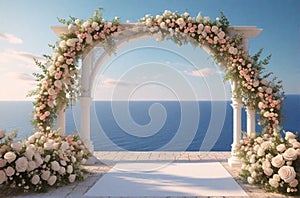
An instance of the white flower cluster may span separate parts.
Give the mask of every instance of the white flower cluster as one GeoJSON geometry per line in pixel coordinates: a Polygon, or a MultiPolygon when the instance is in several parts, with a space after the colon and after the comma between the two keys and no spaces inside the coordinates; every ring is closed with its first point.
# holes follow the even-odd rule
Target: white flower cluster
{"type": "Polygon", "coordinates": [[[243,160],[242,170],[243,172],[242,176],[251,184],[260,184],[265,186],[265,188],[284,193],[296,193],[299,182],[299,178],[297,178],[296,167],[300,165],[296,163],[300,161],[300,143],[296,140],[296,135],[291,132],[285,132],[285,140],[279,135],[276,137],[271,137],[268,135],[261,136],[254,138],[248,137],[241,141],[241,144],[239,150],[239,155],[243,160]]]}
{"type": "MultiPolygon", "coordinates": [[[[89,155],[89,153],[83,144],[78,138],[78,136],[71,135],[67,136],[61,136],[56,130],[47,134],[40,132],[35,133],[23,142],[12,142],[12,140],[7,138],[5,142],[0,143],[0,184],[5,184],[11,187],[17,187],[26,190],[32,190],[37,191],[44,190],[47,186],[60,185],[64,183],[70,183],[74,182],[76,178],[81,178],[83,175],[81,164],[84,163],[89,155]]],[[[1,130],[0,130],[0,135],[5,133],[1,130]]]]}

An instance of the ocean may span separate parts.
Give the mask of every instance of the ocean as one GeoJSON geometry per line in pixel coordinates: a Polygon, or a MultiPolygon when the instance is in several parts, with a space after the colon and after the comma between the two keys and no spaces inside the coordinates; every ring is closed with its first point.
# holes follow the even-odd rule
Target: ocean
{"type": "MultiPolygon", "coordinates": [[[[95,151],[120,151],[124,150],[131,151],[218,151],[230,151],[232,140],[232,110],[230,101],[131,101],[127,102],[123,101],[94,101],[91,110],[91,139],[93,143],[95,151]]],[[[32,102],[24,101],[11,102],[5,101],[0,101],[0,129],[5,129],[8,133],[14,130],[18,130],[18,135],[16,140],[21,140],[31,135],[35,131],[30,123],[33,107],[32,102]]],[[[284,102],[283,111],[286,119],[281,123],[284,130],[296,132],[300,132],[300,95],[287,95],[284,102]]],[[[73,107],[68,109],[66,113],[66,122],[67,134],[74,133],[78,133],[80,126],[80,112],[79,103],[73,107]]],[[[246,131],[246,111],[242,112],[242,129],[246,131]]],[[[262,129],[257,124],[256,128],[258,132],[262,129]]]]}

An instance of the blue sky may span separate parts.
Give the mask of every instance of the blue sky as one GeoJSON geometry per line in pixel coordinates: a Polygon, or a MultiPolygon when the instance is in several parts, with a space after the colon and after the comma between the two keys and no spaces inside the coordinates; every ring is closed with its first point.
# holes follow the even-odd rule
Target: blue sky
{"type": "MultiPolygon", "coordinates": [[[[252,54],[264,47],[264,55],[272,54],[272,59],[266,70],[273,72],[282,81],[287,94],[300,94],[299,80],[300,76],[300,31],[299,16],[300,0],[253,0],[249,1],[233,0],[174,1],[114,0],[82,0],[78,1],[64,0],[45,1],[31,0],[22,1],[10,0],[0,0],[0,100],[24,100],[27,91],[35,87],[30,73],[38,71],[33,63],[32,58],[52,53],[47,44],[53,44],[57,39],[56,35],[50,30],[50,26],[60,25],[55,17],[66,18],[70,15],[82,19],[86,19],[93,15],[94,9],[101,8],[105,9],[103,15],[105,19],[112,19],[116,16],[120,17],[122,22],[129,20],[134,22],[148,13],[153,15],[160,14],[167,9],[173,11],[186,12],[195,17],[200,11],[203,16],[209,16],[213,19],[219,16],[220,11],[224,12],[232,25],[255,26],[264,30],[258,37],[250,40],[250,53],[252,54]]],[[[209,98],[218,99],[230,97],[228,84],[222,85],[221,79],[222,75],[216,66],[207,60],[208,55],[200,49],[195,49],[189,45],[179,48],[174,44],[168,42],[158,43],[150,39],[133,43],[120,50],[119,54],[133,47],[146,46],[153,46],[151,54],[155,56],[155,61],[152,65],[152,70],[145,67],[151,60],[137,62],[133,58],[149,53],[147,49],[143,49],[127,52],[122,63],[127,66],[122,67],[113,56],[109,61],[114,63],[103,68],[98,73],[102,76],[95,84],[96,89],[95,98],[104,99],[110,98],[117,81],[122,83],[121,91],[131,90],[131,96],[139,99],[143,98],[174,98],[172,87],[181,87],[177,80],[171,79],[164,85],[147,83],[137,89],[139,83],[154,81],[162,82],[168,72],[159,76],[160,70],[169,66],[189,83],[196,94],[196,99],[205,99],[209,98]],[[142,68],[146,72],[144,81],[139,78],[134,68],[142,68]],[[168,49],[159,54],[161,48],[168,49]],[[204,72],[199,76],[198,70],[204,72]],[[158,71],[156,76],[154,67],[158,71]],[[173,55],[168,54],[173,51],[173,55]]]]}

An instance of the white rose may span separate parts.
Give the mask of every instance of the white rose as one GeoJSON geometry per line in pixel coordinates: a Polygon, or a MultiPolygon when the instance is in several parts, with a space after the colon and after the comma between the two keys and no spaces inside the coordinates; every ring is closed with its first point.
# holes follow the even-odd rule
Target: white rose
{"type": "Polygon", "coordinates": [[[91,26],[89,25],[91,25],[89,21],[85,21],[82,25],[82,27],[87,28],[91,26]]]}
{"type": "Polygon", "coordinates": [[[216,26],[212,26],[211,31],[215,33],[218,31],[218,27],[216,26]]]}
{"type": "Polygon", "coordinates": [[[97,22],[93,21],[92,24],[92,28],[96,29],[97,28],[99,24],[97,22]]]}
{"type": "Polygon", "coordinates": [[[32,159],[34,155],[34,151],[29,147],[26,148],[25,156],[26,156],[28,160],[32,160],[32,159]]]}
{"type": "Polygon", "coordinates": [[[279,182],[281,179],[279,175],[278,174],[274,174],[273,177],[275,180],[279,182]]]}
{"type": "Polygon", "coordinates": [[[47,179],[47,183],[51,186],[54,185],[57,179],[58,178],[54,175],[50,176],[48,180],[47,179]]]}
{"type": "Polygon", "coordinates": [[[256,172],[252,172],[251,175],[252,178],[256,178],[257,174],[256,172]]]}
{"type": "Polygon", "coordinates": [[[50,155],[47,155],[44,159],[45,162],[48,163],[51,157],[50,155]]]}
{"type": "Polygon", "coordinates": [[[35,175],[31,178],[31,182],[33,185],[37,185],[39,183],[40,179],[39,175],[35,175]]]}
{"type": "Polygon", "coordinates": [[[248,177],[247,180],[249,184],[253,184],[254,183],[254,179],[252,177],[248,177]]]}
{"type": "Polygon", "coordinates": [[[61,90],[62,88],[62,84],[61,80],[57,80],[54,82],[54,86],[61,90]]]}
{"type": "Polygon", "coordinates": [[[186,11],[183,15],[184,17],[188,17],[189,15],[188,11],[187,13],[186,11]]]}
{"type": "Polygon", "coordinates": [[[0,130],[0,139],[1,139],[5,137],[5,130],[0,130]]]}
{"type": "Polygon", "coordinates": [[[289,161],[293,161],[293,160],[297,159],[297,153],[295,149],[293,148],[288,148],[283,154],[284,159],[289,161]]]}
{"type": "Polygon", "coordinates": [[[59,47],[63,49],[67,47],[66,42],[67,41],[63,40],[59,43],[59,47]]]}
{"type": "Polygon", "coordinates": [[[65,175],[66,171],[65,167],[60,167],[59,174],[63,175],[64,173],[65,175]]]}
{"type": "MultiPolygon", "coordinates": [[[[66,45],[70,47],[75,47],[76,43],[76,40],[74,39],[69,39],[66,41],[66,45]]],[[[64,61],[59,61],[62,62],[64,61]]]]}
{"type": "Polygon", "coordinates": [[[270,178],[269,181],[269,183],[272,187],[277,188],[278,188],[279,184],[279,183],[276,179],[272,178],[270,178]]]}
{"type": "Polygon", "coordinates": [[[8,152],[4,155],[4,159],[6,159],[8,163],[9,163],[13,162],[16,158],[16,154],[13,152],[10,151],[8,152]]]}
{"type": "Polygon", "coordinates": [[[93,37],[89,34],[87,34],[86,37],[86,42],[87,44],[91,44],[93,40],[93,37]]]}
{"type": "Polygon", "coordinates": [[[292,180],[289,184],[289,186],[293,188],[297,187],[299,182],[297,181],[299,180],[296,179],[292,180]]]}
{"type": "Polygon", "coordinates": [[[282,179],[287,183],[289,183],[294,180],[296,176],[296,171],[295,173],[294,167],[288,166],[282,166],[278,171],[278,173],[281,178],[282,179]]]}
{"type": "Polygon", "coordinates": [[[266,161],[263,161],[262,166],[263,169],[268,168],[272,167],[271,166],[271,164],[268,160],[264,160],[266,161]]]}
{"type": "Polygon", "coordinates": [[[67,173],[71,174],[73,171],[73,166],[69,165],[67,167],[67,173]]]}
{"type": "Polygon", "coordinates": [[[256,143],[257,142],[260,144],[264,141],[261,137],[257,137],[256,139],[256,143]]]}
{"type": "Polygon", "coordinates": [[[10,166],[6,168],[5,171],[7,176],[10,177],[14,175],[15,173],[15,169],[10,166]]]}
{"type": "Polygon", "coordinates": [[[71,160],[73,164],[74,163],[77,161],[75,157],[73,156],[71,156],[71,160]]]}
{"type": "Polygon", "coordinates": [[[65,141],[64,140],[61,144],[60,149],[63,150],[63,151],[68,149],[69,147],[69,143],[65,141]]]}
{"type": "Polygon", "coordinates": [[[152,19],[151,18],[147,18],[145,22],[146,26],[151,27],[152,25],[152,19]]]}
{"type": "Polygon", "coordinates": [[[0,168],[2,168],[6,165],[7,161],[7,160],[0,158],[0,168]]]}
{"type": "Polygon", "coordinates": [[[20,157],[22,158],[18,158],[15,163],[16,165],[16,171],[19,172],[25,172],[27,170],[28,166],[28,161],[26,157],[20,157]]]}
{"type": "Polygon", "coordinates": [[[271,146],[271,142],[267,141],[266,141],[262,143],[261,146],[264,150],[269,149],[271,146]]]}
{"type": "Polygon", "coordinates": [[[271,94],[273,90],[271,89],[273,88],[268,87],[266,90],[267,95],[268,94],[271,94]]]}
{"type": "Polygon", "coordinates": [[[70,183],[73,183],[75,181],[76,177],[76,175],[74,174],[70,174],[72,175],[69,175],[68,179],[70,183]]]}
{"type": "Polygon", "coordinates": [[[296,141],[292,143],[294,149],[300,148],[300,142],[296,141]]]}
{"type": "Polygon", "coordinates": [[[57,150],[59,146],[59,142],[58,144],[57,142],[53,144],[54,151],[55,150],[57,150]]]}
{"type": "Polygon", "coordinates": [[[58,162],[56,161],[52,161],[51,164],[51,169],[55,171],[59,171],[60,170],[60,166],[58,162]]]}
{"type": "Polygon", "coordinates": [[[286,150],[286,146],[283,144],[281,144],[277,146],[276,149],[277,151],[281,153],[285,151],[286,150]]]}
{"type": "Polygon", "coordinates": [[[0,185],[7,181],[7,177],[4,171],[2,170],[0,170],[0,185]]]}
{"type": "Polygon", "coordinates": [[[75,25],[71,24],[69,24],[68,27],[69,32],[71,32],[71,33],[76,31],[77,29],[77,27],[75,25]]]}
{"type": "Polygon", "coordinates": [[[290,132],[285,132],[285,138],[286,140],[291,139],[295,139],[296,137],[296,135],[294,133],[290,132]]]}
{"type": "Polygon", "coordinates": [[[64,57],[61,55],[59,55],[57,59],[59,62],[64,62],[64,57]]]}
{"type": "Polygon", "coordinates": [[[164,16],[168,16],[172,14],[170,10],[165,10],[163,14],[164,16]]]}
{"type": "Polygon", "coordinates": [[[279,168],[283,166],[285,162],[282,155],[280,154],[276,155],[276,156],[272,158],[271,164],[275,167],[279,168]]]}
{"type": "Polygon", "coordinates": [[[38,167],[44,163],[44,162],[39,153],[36,153],[35,155],[35,159],[36,167],[38,167]]]}
{"type": "Polygon", "coordinates": [[[160,23],[160,28],[165,29],[166,27],[166,26],[165,22],[161,22],[163,23],[160,23]]]}
{"type": "Polygon", "coordinates": [[[270,113],[267,111],[262,115],[267,118],[270,116],[270,113]]]}
{"type": "Polygon", "coordinates": [[[273,174],[273,169],[269,168],[266,168],[262,171],[264,171],[265,175],[270,176],[273,174]]]}
{"type": "Polygon", "coordinates": [[[265,155],[265,149],[261,147],[260,147],[257,152],[258,156],[260,156],[260,157],[265,155]]]}
{"type": "Polygon", "coordinates": [[[66,166],[67,164],[65,160],[60,160],[60,163],[62,166],[66,166]]]}
{"type": "Polygon", "coordinates": [[[11,146],[16,152],[20,152],[22,150],[23,146],[23,144],[19,142],[13,142],[11,145],[11,146]]]}
{"type": "Polygon", "coordinates": [[[48,171],[43,171],[41,177],[43,180],[48,180],[50,176],[50,171],[46,170],[48,171]]]}
{"type": "Polygon", "coordinates": [[[53,150],[53,144],[52,143],[48,141],[49,142],[44,143],[44,149],[47,150],[53,150]]]}
{"type": "Polygon", "coordinates": [[[75,22],[75,24],[79,26],[81,24],[81,20],[80,19],[76,19],[75,22]]]}
{"type": "Polygon", "coordinates": [[[50,75],[53,76],[55,71],[55,66],[53,65],[51,65],[48,69],[50,75]]]}
{"type": "Polygon", "coordinates": [[[37,168],[36,163],[35,161],[29,161],[28,164],[27,172],[28,170],[29,172],[37,168]]]}

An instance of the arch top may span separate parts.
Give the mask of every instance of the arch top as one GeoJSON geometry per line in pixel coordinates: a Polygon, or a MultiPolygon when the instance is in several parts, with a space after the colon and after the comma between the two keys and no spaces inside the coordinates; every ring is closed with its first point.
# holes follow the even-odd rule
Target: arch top
{"type": "MultiPolygon", "coordinates": [[[[243,38],[252,38],[257,36],[261,33],[263,29],[259,28],[258,28],[255,26],[230,26],[226,28],[228,28],[229,32],[232,32],[232,34],[237,34],[235,33],[242,34],[243,36],[243,38]]],[[[52,31],[58,36],[62,36],[64,34],[69,33],[67,26],[51,26],[52,31]]],[[[118,26],[122,27],[123,30],[127,28],[132,28],[136,26],[143,26],[139,23],[129,23],[125,24],[121,24],[118,26]]]]}

